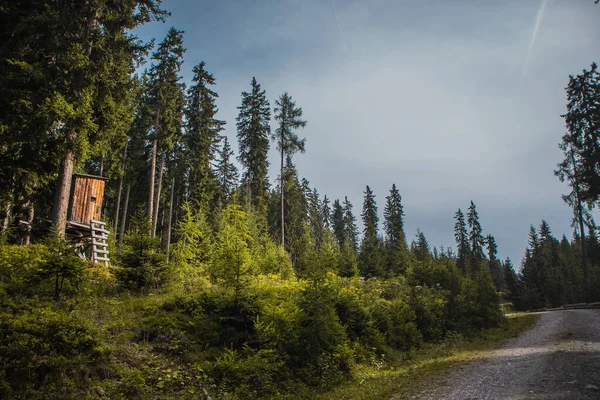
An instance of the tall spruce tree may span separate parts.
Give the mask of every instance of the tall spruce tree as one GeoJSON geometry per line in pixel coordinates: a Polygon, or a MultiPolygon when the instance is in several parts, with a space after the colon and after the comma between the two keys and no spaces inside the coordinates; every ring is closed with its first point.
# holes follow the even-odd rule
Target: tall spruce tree
{"type": "Polygon", "coordinates": [[[482,230],[475,204],[471,201],[467,216],[467,222],[469,229],[470,259],[470,272],[473,276],[480,270],[481,262],[485,259],[484,250],[484,238],[482,234],[482,230]]]}
{"type": "Polygon", "coordinates": [[[179,73],[182,65],[185,51],[183,47],[183,32],[171,27],[163,41],[159,45],[152,58],[155,62],[149,70],[149,99],[153,112],[152,152],[151,154],[149,188],[148,195],[148,215],[151,226],[155,226],[160,193],[166,152],[172,148],[175,136],[180,132],[183,87],[180,83],[179,73]],[[163,154],[159,168],[159,182],[156,186],[157,155],[160,150],[163,154]],[[155,204],[155,185],[158,192],[155,204]]]}
{"type": "MultiPolygon", "coordinates": [[[[561,197],[573,210],[573,225],[577,226],[583,243],[585,240],[585,225],[591,216],[588,211],[600,198],[600,148],[598,144],[600,137],[600,114],[598,105],[600,101],[600,81],[596,63],[591,66],[590,71],[584,70],[582,74],[570,77],[567,89],[567,113],[562,116],[565,120],[567,131],[558,147],[564,152],[564,160],[559,164],[555,174],[561,182],[567,181],[572,191],[561,197]]],[[[584,275],[587,276],[588,266],[585,246],[581,246],[584,275]]]]}
{"type": "Polygon", "coordinates": [[[576,157],[580,163],[579,179],[583,189],[582,195],[585,201],[595,203],[600,200],[600,148],[598,144],[600,139],[600,75],[597,64],[593,63],[589,71],[584,69],[582,73],[575,77],[571,76],[567,89],[567,113],[563,116],[567,127],[567,133],[563,139],[563,143],[568,142],[575,146],[576,157]]]}
{"type": "Polygon", "coordinates": [[[326,229],[325,221],[323,217],[322,204],[320,197],[316,188],[313,188],[311,192],[310,189],[306,196],[308,212],[308,219],[311,231],[314,238],[316,247],[319,248],[323,242],[325,237],[326,229]]]}
{"type": "Polygon", "coordinates": [[[547,221],[543,220],[542,221],[539,230],[539,240],[541,244],[543,244],[548,241],[552,239],[553,237],[551,229],[547,221]]]}
{"type": "Polygon", "coordinates": [[[505,285],[505,289],[507,293],[507,297],[512,300],[517,296],[518,292],[518,284],[519,284],[517,275],[514,269],[511,259],[507,257],[503,264],[504,278],[505,285]]]}
{"type": "Polygon", "coordinates": [[[276,102],[275,114],[275,118],[279,125],[271,138],[277,142],[277,147],[281,155],[280,180],[281,225],[281,246],[285,249],[285,225],[284,218],[285,214],[284,191],[284,158],[290,159],[290,163],[293,156],[298,151],[302,153],[305,151],[305,139],[301,139],[296,135],[295,131],[299,128],[305,127],[307,122],[302,119],[303,112],[301,107],[296,107],[296,103],[292,99],[286,91],[276,102]]]}
{"type": "Polygon", "coordinates": [[[334,234],[339,246],[342,247],[344,244],[346,237],[346,233],[344,217],[344,210],[338,198],[333,202],[333,207],[331,217],[331,224],[334,234]]]}
{"type": "Polygon", "coordinates": [[[414,256],[417,260],[422,262],[430,260],[432,256],[429,244],[424,233],[418,229],[417,230],[416,240],[411,243],[411,250],[414,256]]]}
{"type": "Polygon", "coordinates": [[[231,199],[232,196],[237,187],[238,181],[238,172],[236,166],[230,161],[233,154],[233,151],[229,143],[227,136],[222,136],[223,143],[218,152],[219,157],[218,158],[216,168],[215,167],[216,178],[219,185],[219,203],[223,204],[231,199]]]}
{"type": "MultiPolygon", "coordinates": [[[[539,258],[541,248],[538,233],[534,226],[531,224],[528,240],[528,248],[526,249],[519,276],[520,280],[524,286],[524,290],[525,298],[519,299],[520,302],[524,303],[526,308],[542,308],[545,304],[543,290],[545,279],[545,272],[539,258]]],[[[523,305],[517,305],[521,308],[523,305]]]]}
{"type": "Polygon", "coordinates": [[[489,260],[488,265],[489,270],[492,276],[495,286],[498,291],[503,291],[505,287],[505,275],[502,266],[501,262],[497,259],[498,249],[497,243],[495,239],[492,235],[487,235],[485,239],[488,255],[489,260]]]}
{"type": "Polygon", "coordinates": [[[378,224],[379,220],[375,196],[367,184],[364,194],[362,217],[364,227],[363,231],[363,235],[359,257],[359,270],[362,276],[367,277],[378,277],[383,275],[381,244],[378,234],[378,224]]]}
{"type": "Polygon", "coordinates": [[[454,217],[456,221],[454,229],[455,240],[457,245],[457,249],[456,262],[457,268],[462,272],[463,276],[467,276],[468,270],[468,266],[470,250],[468,233],[464,215],[460,208],[459,208],[454,217]]]}
{"type": "Polygon", "coordinates": [[[529,250],[534,251],[538,248],[539,244],[539,237],[537,231],[533,225],[530,225],[530,228],[528,236],[528,240],[529,250]]]}
{"type": "Polygon", "coordinates": [[[218,184],[212,167],[217,156],[220,133],[224,128],[225,122],[216,118],[218,111],[216,104],[218,94],[210,88],[215,85],[215,77],[205,69],[205,63],[201,62],[193,68],[193,83],[187,93],[187,100],[186,117],[187,123],[185,137],[188,154],[190,197],[200,203],[206,212],[217,196],[218,184]]]}
{"type": "Polygon", "coordinates": [[[349,200],[347,196],[345,196],[343,206],[344,216],[343,214],[344,230],[344,242],[348,242],[355,252],[357,251],[358,243],[358,228],[356,224],[356,218],[353,213],[353,205],[349,200]]]}
{"type": "Polygon", "coordinates": [[[237,134],[239,146],[239,154],[238,159],[244,168],[242,179],[242,190],[249,202],[255,206],[265,208],[267,201],[269,184],[268,177],[268,153],[270,145],[271,127],[270,129],[271,110],[265,92],[253,77],[251,84],[251,92],[242,92],[242,104],[238,107],[239,113],[237,119],[237,134]]]}
{"type": "Polygon", "coordinates": [[[324,225],[324,227],[328,230],[332,229],[331,228],[331,212],[330,201],[326,194],[322,200],[321,215],[324,225]]]}
{"type": "Polygon", "coordinates": [[[403,220],[404,213],[401,201],[401,197],[394,183],[390,191],[390,195],[386,197],[386,204],[384,210],[384,228],[386,236],[386,247],[387,269],[388,273],[395,274],[402,272],[403,268],[402,264],[406,262],[401,257],[406,249],[406,243],[403,220]]]}

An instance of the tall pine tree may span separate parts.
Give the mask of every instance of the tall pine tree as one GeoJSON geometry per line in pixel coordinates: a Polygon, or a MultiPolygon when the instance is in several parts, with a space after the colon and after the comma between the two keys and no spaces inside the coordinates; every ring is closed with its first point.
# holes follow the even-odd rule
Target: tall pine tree
{"type": "Polygon", "coordinates": [[[467,222],[469,229],[470,258],[470,272],[473,276],[480,270],[481,262],[485,259],[484,250],[484,238],[482,234],[482,230],[475,204],[471,201],[467,216],[467,222]]]}
{"type": "Polygon", "coordinates": [[[284,162],[287,157],[290,163],[293,156],[296,152],[305,152],[305,139],[301,139],[296,135],[295,131],[299,128],[305,127],[307,122],[302,119],[303,112],[301,107],[296,107],[296,103],[292,99],[286,91],[276,102],[275,114],[275,118],[278,123],[278,127],[272,137],[277,143],[277,147],[281,155],[280,180],[281,225],[281,246],[285,249],[285,225],[284,218],[285,214],[284,191],[284,162]]]}
{"type": "Polygon", "coordinates": [[[358,229],[356,223],[356,218],[353,213],[353,205],[349,200],[347,196],[345,196],[343,206],[344,238],[344,242],[348,242],[355,252],[357,251],[358,243],[358,229]]]}
{"type": "Polygon", "coordinates": [[[381,247],[380,241],[378,235],[378,224],[379,218],[377,212],[377,207],[374,194],[367,184],[364,194],[362,217],[364,227],[363,232],[363,237],[359,257],[359,269],[362,276],[367,277],[379,277],[383,275],[383,271],[381,247]]]}
{"type": "Polygon", "coordinates": [[[458,269],[462,272],[463,276],[467,276],[468,270],[468,266],[470,250],[467,228],[464,215],[460,208],[459,208],[454,217],[456,221],[454,229],[455,240],[457,245],[456,264],[458,269]]]}
{"type": "Polygon", "coordinates": [[[384,228],[386,236],[386,255],[387,261],[386,265],[388,273],[395,275],[403,271],[406,260],[402,257],[406,251],[406,244],[403,219],[404,213],[401,201],[401,197],[394,183],[390,191],[390,195],[386,197],[386,204],[384,210],[384,228]]]}
{"type": "Polygon", "coordinates": [[[242,92],[242,104],[238,107],[239,113],[237,119],[237,134],[239,146],[239,154],[238,159],[244,168],[242,179],[242,191],[250,203],[257,207],[264,208],[267,202],[269,185],[268,176],[268,154],[270,143],[271,130],[270,126],[271,112],[270,105],[266,97],[265,92],[253,77],[251,84],[251,92],[242,92]]]}
{"type": "Polygon", "coordinates": [[[342,247],[345,241],[346,235],[344,216],[344,209],[340,203],[339,199],[336,199],[333,204],[331,219],[331,224],[334,234],[339,246],[342,247]]]}
{"type": "Polygon", "coordinates": [[[505,287],[505,275],[502,266],[501,262],[497,258],[498,251],[498,247],[495,238],[491,235],[487,235],[485,239],[488,255],[489,260],[488,265],[489,270],[492,276],[495,286],[498,291],[504,291],[505,287]]]}
{"type": "MultiPolygon", "coordinates": [[[[585,240],[585,226],[590,218],[589,209],[600,200],[600,148],[597,144],[600,140],[600,114],[598,105],[600,101],[600,74],[597,69],[595,62],[589,71],[584,70],[582,74],[570,77],[567,89],[567,112],[563,117],[566,123],[567,131],[558,147],[564,152],[564,160],[559,164],[555,174],[562,182],[566,181],[572,190],[566,195],[562,196],[563,200],[573,209],[573,225],[577,227],[583,243],[585,240]]],[[[581,246],[584,275],[587,276],[588,266],[585,246],[581,246]]]]}
{"type": "Polygon", "coordinates": [[[179,82],[180,78],[179,74],[183,61],[184,50],[183,45],[183,32],[172,27],[151,58],[155,61],[149,72],[149,99],[153,112],[152,149],[150,167],[150,175],[148,197],[148,216],[152,227],[156,225],[155,217],[158,206],[159,196],[156,196],[155,204],[155,187],[160,194],[165,158],[165,152],[172,148],[175,136],[180,132],[182,101],[182,86],[179,82]],[[159,169],[159,182],[156,186],[157,155],[160,150],[163,154],[159,169]]]}
{"type": "Polygon", "coordinates": [[[218,195],[219,199],[219,204],[223,204],[231,199],[232,196],[237,187],[238,181],[238,172],[236,166],[231,161],[231,159],[233,152],[229,143],[227,136],[223,136],[222,141],[224,142],[218,151],[219,158],[218,156],[217,164],[215,169],[216,177],[219,187],[218,195]]]}
{"type": "Polygon", "coordinates": [[[217,93],[210,88],[215,85],[215,77],[205,69],[205,63],[201,62],[193,68],[193,85],[188,89],[186,114],[187,124],[185,137],[188,154],[189,176],[189,182],[191,198],[199,202],[204,209],[208,211],[210,205],[212,205],[216,197],[219,184],[216,179],[212,166],[217,156],[220,133],[224,128],[225,122],[216,118],[218,111],[216,104],[217,93]]]}

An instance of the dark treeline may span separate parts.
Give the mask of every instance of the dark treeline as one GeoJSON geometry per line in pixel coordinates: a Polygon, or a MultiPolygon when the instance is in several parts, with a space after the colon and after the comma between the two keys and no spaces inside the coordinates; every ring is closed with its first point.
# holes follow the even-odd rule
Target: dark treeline
{"type": "Polygon", "coordinates": [[[518,274],[509,259],[499,260],[496,239],[483,228],[474,202],[455,213],[455,249],[431,247],[421,230],[410,241],[405,234],[403,200],[395,183],[382,200],[366,185],[362,205],[355,208],[348,198],[332,199],[319,192],[297,169],[293,158],[311,147],[299,134],[307,124],[302,109],[287,92],[271,101],[255,77],[242,93],[235,123],[237,144],[222,134],[228,121],[219,120],[217,81],[204,62],[195,63],[190,83],[180,77],[185,55],[184,33],[172,27],[160,43],[141,43],[131,32],[140,25],[168,18],[159,0],[92,1],[14,1],[0,7],[0,204],[2,211],[0,254],[0,398],[140,398],[159,397],[194,398],[207,388],[215,398],[267,397],[313,387],[324,388],[351,377],[357,365],[378,365],[388,359],[405,360],[426,343],[437,343],[497,325],[502,320],[501,301],[512,302],[518,309],[531,309],[571,302],[597,300],[600,277],[600,247],[591,213],[600,195],[598,137],[600,133],[599,88],[596,66],[571,80],[568,90],[567,133],[563,139],[564,160],[556,174],[572,188],[564,200],[573,208],[575,232],[572,241],[555,239],[546,223],[531,231],[529,246],[518,274]],[[98,268],[77,258],[65,234],[72,173],[84,173],[108,177],[103,214],[112,234],[110,268],[98,268]],[[271,145],[277,147],[279,176],[270,178],[268,154],[271,145]]]}
{"type": "Polygon", "coordinates": [[[590,227],[584,244],[578,235],[570,242],[564,235],[560,240],[554,237],[549,226],[546,221],[542,221],[538,229],[531,225],[529,237],[529,244],[526,250],[519,276],[519,285],[512,292],[514,303],[517,308],[527,310],[548,307],[555,307],[567,304],[583,302],[591,302],[600,300],[600,244],[594,227],[590,227]],[[584,251],[587,257],[588,271],[584,271],[582,255],[584,251]]]}
{"type": "Polygon", "coordinates": [[[560,240],[553,235],[547,221],[542,221],[538,229],[530,227],[528,247],[525,252],[516,287],[510,289],[510,296],[517,308],[526,310],[560,306],[564,304],[580,302],[591,302],[600,300],[600,269],[598,231],[592,214],[600,199],[600,85],[598,67],[594,62],[589,70],[583,70],[581,74],[570,77],[566,88],[567,100],[567,112],[563,116],[567,131],[563,136],[559,146],[565,158],[558,164],[555,174],[561,181],[567,183],[570,191],[561,197],[573,212],[572,225],[574,232],[571,240],[564,236],[560,240]]]}

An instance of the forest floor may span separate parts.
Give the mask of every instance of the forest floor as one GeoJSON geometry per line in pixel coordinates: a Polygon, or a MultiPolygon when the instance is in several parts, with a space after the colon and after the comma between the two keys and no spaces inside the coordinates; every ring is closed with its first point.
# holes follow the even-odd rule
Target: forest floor
{"type": "Polygon", "coordinates": [[[497,350],[481,353],[470,361],[459,364],[442,378],[432,380],[428,387],[424,387],[416,394],[392,398],[435,399],[451,400],[462,399],[600,399],[600,310],[569,310],[538,313],[540,318],[532,329],[517,338],[511,340],[497,350]]]}

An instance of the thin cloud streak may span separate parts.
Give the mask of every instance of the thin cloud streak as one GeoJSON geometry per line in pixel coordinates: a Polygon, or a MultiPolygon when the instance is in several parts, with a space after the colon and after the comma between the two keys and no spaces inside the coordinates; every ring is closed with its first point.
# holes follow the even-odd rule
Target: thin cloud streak
{"type": "Polygon", "coordinates": [[[525,62],[523,67],[522,74],[524,78],[527,73],[531,59],[532,52],[534,47],[543,18],[545,10],[549,0],[541,0],[540,6],[537,14],[535,23],[530,42],[525,62]]]}
{"type": "Polygon", "coordinates": [[[337,25],[344,48],[345,51],[347,51],[347,48],[345,39],[341,25],[335,2],[334,0],[331,0],[331,2],[334,12],[335,18],[336,16],[337,25]]]}

